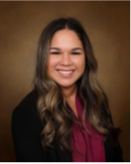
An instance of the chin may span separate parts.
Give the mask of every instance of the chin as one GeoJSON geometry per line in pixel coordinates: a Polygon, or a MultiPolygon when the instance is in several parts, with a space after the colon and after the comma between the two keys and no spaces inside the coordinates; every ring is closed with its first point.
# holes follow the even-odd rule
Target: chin
{"type": "Polygon", "coordinates": [[[68,88],[73,86],[74,84],[75,83],[71,84],[60,84],[58,83],[59,86],[64,88],[68,88]]]}

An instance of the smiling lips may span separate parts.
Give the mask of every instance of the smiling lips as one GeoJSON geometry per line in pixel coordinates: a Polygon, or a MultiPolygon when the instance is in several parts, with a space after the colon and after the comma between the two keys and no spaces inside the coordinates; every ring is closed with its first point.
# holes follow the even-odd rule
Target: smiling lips
{"type": "Polygon", "coordinates": [[[74,72],[74,70],[67,70],[69,71],[63,70],[58,70],[59,74],[64,77],[70,77],[74,72]]]}

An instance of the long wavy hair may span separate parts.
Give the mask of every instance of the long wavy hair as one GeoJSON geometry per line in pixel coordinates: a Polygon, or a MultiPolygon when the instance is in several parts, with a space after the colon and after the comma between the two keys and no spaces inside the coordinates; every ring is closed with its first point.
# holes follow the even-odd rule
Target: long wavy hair
{"type": "Polygon", "coordinates": [[[114,128],[111,117],[111,113],[109,108],[108,101],[106,95],[96,79],[97,67],[97,62],[94,56],[91,44],[87,35],[84,29],[79,21],[73,18],[60,18],[53,21],[46,26],[41,35],[39,40],[37,54],[37,60],[35,80],[35,89],[39,92],[38,104],[38,108],[43,126],[43,130],[41,133],[41,139],[43,146],[45,149],[49,146],[51,146],[52,142],[58,145],[62,150],[67,151],[71,151],[71,137],[74,115],[68,107],[60,88],[60,86],[48,76],[47,71],[48,60],[50,44],[51,40],[53,36],[56,31],[61,30],[67,28],[74,31],[78,36],[84,48],[86,65],[83,75],[76,81],[78,92],[82,100],[84,108],[82,115],[83,124],[88,133],[90,133],[89,129],[85,125],[85,119],[87,119],[92,126],[96,129],[96,131],[106,136],[110,135],[115,144],[118,140],[118,134],[119,130],[118,128],[114,128]]]}

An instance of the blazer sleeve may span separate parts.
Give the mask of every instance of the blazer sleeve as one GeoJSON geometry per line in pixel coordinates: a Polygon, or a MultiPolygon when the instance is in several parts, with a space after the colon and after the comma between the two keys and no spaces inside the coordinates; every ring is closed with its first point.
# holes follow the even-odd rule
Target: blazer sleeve
{"type": "MultiPolygon", "coordinates": [[[[123,162],[123,152],[122,152],[122,149],[118,140],[118,143],[115,146],[113,146],[113,154],[114,154],[114,160],[115,162],[123,162]]],[[[112,120],[112,123],[114,125],[113,120],[112,120]]],[[[112,119],[112,118],[111,118],[112,119]]]]}
{"type": "Polygon", "coordinates": [[[122,151],[121,147],[119,143],[114,146],[112,145],[111,138],[109,135],[106,140],[104,145],[105,145],[106,160],[106,162],[123,162],[122,151]]]}
{"type": "Polygon", "coordinates": [[[114,149],[115,155],[115,162],[123,162],[123,154],[122,149],[119,143],[118,141],[118,143],[114,149]]]}
{"type": "Polygon", "coordinates": [[[12,116],[12,134],[14,145],[16,157],[17,162],[46,162],[48,153],[47,152],[43,150],[40,137],[40,134],[42,130],[42,125],[40,120],[38,116],[37,110],[34,98],[31,93],[25,98],[19,106],[14,109],[12,116]]]}
{"type": "MultiPolygon", "coordinates": [[[[105,147],[106,157],[106,161],[109,162],[123,162],[123,154],[122,149],[119,142],[114,145],[115,144],[112,144],[111,136],[109,135],[107,138],[106,142],[105,143],[105,147]]],[[[110,118],[112,125],[114,125],[113,120],[111,115],[110,114],[110,118]]]]}

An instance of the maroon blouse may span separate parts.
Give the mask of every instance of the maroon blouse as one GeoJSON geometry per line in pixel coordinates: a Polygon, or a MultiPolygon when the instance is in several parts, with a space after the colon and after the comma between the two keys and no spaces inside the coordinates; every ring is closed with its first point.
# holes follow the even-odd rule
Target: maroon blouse
{"type": "MultiPolygon", "coordinates": [[[[88,134],[86,130],[85,131],[83,127],[84,126],[80,125],[74,121],[73,128],[72,137],[72,141],[74,145],[74,148],[73,146],[71,147],[72,151],[72,161],[75,162],[105,162],[105,151],[104,146],[103,135],[97,132],[96,131],[89,123],[87,119],[86,122],[87,129],[89,129],[92,135],[92,136],[88,134]],[[77,151],[75,149],[76,147],[77,151]]],[[[76,96],[76,105],[78,116],[78,121],[82,124],[82,120],[81,118],[83,107],[79,97],[78,98],[78,93],[76,96]]]]}

